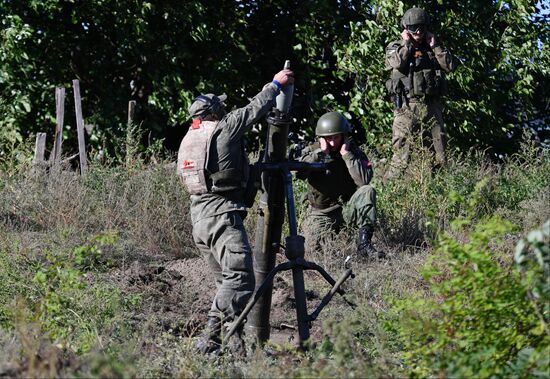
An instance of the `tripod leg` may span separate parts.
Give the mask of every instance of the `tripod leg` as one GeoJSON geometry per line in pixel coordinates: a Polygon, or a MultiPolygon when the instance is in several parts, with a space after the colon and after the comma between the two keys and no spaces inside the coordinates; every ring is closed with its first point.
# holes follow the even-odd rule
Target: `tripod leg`
{"type": "Polygon", "coordinates": [[[293,268],[292,272],[293,276],[293,281],[295,298],[299,337],[298,341],[300,348],[304,349],[303,343],[308,339],[310,335],[309,328],[309,317],[308,317],[306,300],[304,280],[303,275],[303,268],[298,266],[293,268]]]}
{"type": "MultiPolygon", "coordinates": [[[[335,286],[336,282],[324,269],[324,268],[313,262],[302,260],[297,263],[307,269],[314,270],[318,271],[325,279],[327,282],[333,286],[335,286]]],[[[346,294],[344,290],[338,286],[336,290],[339,294],[343,296],[346,294]]],[[[344,301],[349,305],[354,308],[356,305],[348,300],[344,296],[344,301]]],[[[354,274],[349,274],[352,275],[354,274]]]]}
{"type": "Polygon", "coordinates": [[[315,310],[309,317],[309,321],[313,321],[317,319],[318,316],[321,311],[330,301],[339,288],[348,277],[352,276],[352,269],[347,269],[338,281],[334,285],[331,289],[324,297],[319,305],[315,310]]]}
{"type": "Polygon", "coordinates": [[[233,335],[237,329],[240,324],[244,321],[251,310],[261,296],[271,283],[274,277],[278,272],[288,270],[295,267],[295,262],[290,261],[278,265],[269,273],[258,289],[254,294],[253,298],[249,302],[239,317],[234,323],[224,337],[227,339],[233,335]]]}

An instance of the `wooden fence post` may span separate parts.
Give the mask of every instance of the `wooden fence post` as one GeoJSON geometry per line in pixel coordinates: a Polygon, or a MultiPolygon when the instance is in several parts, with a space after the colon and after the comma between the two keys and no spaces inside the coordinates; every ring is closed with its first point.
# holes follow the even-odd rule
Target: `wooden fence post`
{"type": "Polygon", "coordinates": [[[85,176],[87,172],[87,161],[85,144],[84,127],[84,123],[82,113],[81,98],[80,91],[79,82],[76,78],[73,82],[73,86],[75,105],[75,110],[77,127],[77,131],[79,151],[79,155],[81,176],[85,176]]]}
{"type": "Polygon", "coordinates": [[[33,162],[33,170],[35,170],[37,166],[38,167],[42,168],[44,166],[45,156],[46,133],[37,133],[36,138],[35,148],[33,162]]]}
{"type": "Polygon", "coordinates": [[[126,164],[128,168],[130,166],[134,158],[134,154],[136,150],[135,144],[136,144],[135,128],[135,115],[136,101],[131,99],[128,104],[128,116],[126,136],[126,164]]]}
{"type": "Polygon", "coordinates": [[[50,154],[50,161],[53,165],[57,165],[60,163],[62,147],[62,134],[64,118],[64,108],[65,92],[65,88],[61,87],[57,87],[55,92],[56,104],[56,125],[54,139],[54,144],[52,152],[50,154]]]}

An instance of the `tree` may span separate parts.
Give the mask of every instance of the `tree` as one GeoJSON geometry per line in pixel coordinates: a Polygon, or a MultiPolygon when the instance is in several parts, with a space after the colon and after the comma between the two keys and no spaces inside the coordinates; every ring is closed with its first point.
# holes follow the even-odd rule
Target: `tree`
{"type": "MultiPolygon", "coordinates": [[[[536,132],[542,140],[550,138],[546,125],[550,124],[548,92],[550,81],[548,66],[549,59],[548,40],[550,29],[546,23],[543,13],[548,12],[548,4],[525,0],[488,2],[475,0],[443,2],[439,0],[414,2],[432,15],[432,29],[437,37],[453,52],[460,62],[458,70],[448,75],[450,86],[444,118],[453,144],[462,148],[474,146],[491,149],[494,154],[512,153],[516,150],[524,130],[528,128],[536,132]]],[[[354,76],[355,86],[349,96],[350,110],[368,129],[374,141],[380,141],[391,127],[391,105],[383,100],[385,92],[384,83],[388,76],[383,70],[383,47],[398,37],[400,30],[399,21],[405,10],[413,6],[412,2],[403,2],[399,0],[379,0],[370,2],[365,8],[365,21],[352,26],[352,36],[348,42],[343,42],[335,53],[339,58],[337,75],[342,78],[348,75],[354,76]]]]}
{"type": "MultiPolygon", "coordinates": [[[[386,44],[398,35],[400,17],[409,5],[397,0],[347,1],[326,0],[311,2],[302,0],[181,2],[176,0],[144,1],[93,0],[89,1],[33,0],[28,2],[1,1],[0,61],[0,145],[3,151],[39,131],[53,131],[55,111],[54,90],[57,85],[66,87],[70,96],[71,79],[80,79],[85,123],[94,126],[89,142],[114,154],[120,153],[126,131],[127,104],[130,99],[138,102],[138,120],[144,133],[143,144],[163,138],[168,148],[175,150],[187,128],[187,107],[199,92],[227,92],[229,107],[241,106],[290,58],[297,77],[293,114],[296,129],[311,136],[316,118],[327,110],[345,111],[357,131],[368,133],[368,141],[383,153],[388,152],[392,108],[384,89],[383,51],[386,44]]],[[[512,152],[519,132],[527,126],[541,131],[548,122],[548,29],[533,1],[519,0],[488,3],[478,0],[440,4],[430,0],[419,3],[433,15],[435,32],[463,63],[450,77],[451,88],[446,109],[446,121],[455,145],[466,147],[474,145],[494,147],[496,152],[512,152]]],[[[67,99],[64,135],[66,148],[76,145],[73,108],[67,99]]]]}

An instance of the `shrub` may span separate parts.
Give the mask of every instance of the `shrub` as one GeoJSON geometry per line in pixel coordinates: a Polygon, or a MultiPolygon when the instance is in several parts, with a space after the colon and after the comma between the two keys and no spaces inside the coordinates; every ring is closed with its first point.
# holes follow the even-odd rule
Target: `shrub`
{"type": "MultiPolygon", "coordinates": [[[[404,357],[413,376],[444,375],[456,377],[490,377],[508,375],[521,377],[543,372],[548,363],[543,354],[549,347],[548,321],[538,316],[537,305],[529,296],[531,290],[527,278],[534,276],[541,278],[539,267],[535,270],[526,265],[523,276],[511,263],[509,255],[497,252],[499,240],[513,229],[513,225],[497,217],[490,217],[480,221],[469,234],[469,242],[461,244],[447,233],[439,238],[436,251],[424,268],[423,274],[430,287],[430,291],[410,299],[400,300],[397,307],[401,315],[397,328],[404,343],[404,357]]],[[[463,230],[471,220],[462,219],[454,223],[456,228],[463,230]]]]}
{"type": "MultiPolygon", "coordinates": [[[[386,183],[374,182],[378,195],[378,209],[381,229],[391,242],[403,246],[421,246],[430,244],[437,234],[449,229],[450,220],[465,216],[470,212],[472,218],[477,219],[497,214],[517,225],[522,225],[522,218],[531,217],[529,212],[521,212],[526,202],[540,196],[541,202],[545,199],[542,195],[550,183],[550,156],[526,144],[521,153],[504,159],[502,163],[496,163],[490,160],[481,152],[472,151],[464,154],[450,154],[447,166],[436,171],[432,172],[426,164],[424,154],[415,150],[409,168],[401,178],[386,183]],[[474,207],[468,205],[476,186],[482,181],[486,184],[479,190],[474,207]]],[[[541,209],[540,205],[534,208],[546,218],[550,216],[547,205],[541,209]]]]}
{"type": "Polygon", "coordinates": [[[77,247],[71,255],[73,259],[69,259],[63,254],[57,254],[47,253],[45,261],[41,264],[34,277],[33,281],[36,285],[38,294],[31,305],[35,310],[33,317],[49,335],[52,340],[79,353],[88,351],[99,343],[99,331],[107,327],[120,318],[125,305],[119,289],[95,280],[81,269],[89,269],[98,266],[101,246],[113,241],[108,233],[94,238],[92,243],[86,246],[77,247]]]}

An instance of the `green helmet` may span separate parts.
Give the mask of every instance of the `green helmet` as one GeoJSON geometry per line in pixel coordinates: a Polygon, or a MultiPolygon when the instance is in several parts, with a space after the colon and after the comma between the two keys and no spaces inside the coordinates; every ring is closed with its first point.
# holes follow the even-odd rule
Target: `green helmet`
{"type": "Polygon", "coordinates": [[[326,136],[330,136],[340,134],[347,134],[350,130],[350,126],[347,119],[339,112],[330,112],[326,113],[319,118],[315,131],[317,136],[323,137],[326,136]]]}
{"type": "Polygon", "coordinates": [[[430,22],[430,17],[428,13],[424,10],[420,8],[409,8],[405,13],[402,19],[402,24],[404,27],[408,25],[415,25],[422,24],[428,26],[430,22]]]}

